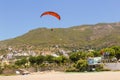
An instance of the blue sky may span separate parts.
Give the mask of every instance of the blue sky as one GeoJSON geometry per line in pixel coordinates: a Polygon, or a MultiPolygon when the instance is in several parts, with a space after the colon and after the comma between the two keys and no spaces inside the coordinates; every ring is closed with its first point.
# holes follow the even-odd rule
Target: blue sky
{"type": "Polygon", "coordinates": [[[93,24],[105,22],[109,23],[112,22],[120,22],[120,0],[0,0],[0,40],[6,40],[4,39],[14,38],[22,35],[33,29],[40,28],[40,27],[53,28],[64,28],[78,25],[89,24],[93,24]],[[51,16],[45,16],[41,18],[40,19],[40,15],[45,11],[54,11],[61,15],[61,19],[60,21],[55,18],[51,16]]]}

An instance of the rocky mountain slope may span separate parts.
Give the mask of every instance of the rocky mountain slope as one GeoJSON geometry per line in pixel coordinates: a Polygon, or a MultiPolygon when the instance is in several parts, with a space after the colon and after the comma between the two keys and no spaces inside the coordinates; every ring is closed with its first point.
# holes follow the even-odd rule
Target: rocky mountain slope
{"type": "Polygon", "coordinates": [[[32,46],[32,48],[42,48],[40,49],[49,48],[54,46],[58,46],[62,48],[87,48],[98,48],[107,47],[115,45],[120,45],[120,23],[98,23],[100,24],[90,25],[85,25],[77,26],[66,28],[54,28],[53,30],[45,28],[40,28],[32,30],[25,34],[12,39],[6,40],[0,42],[0,46],[1,48],[4,47],[12,46],[20,48],[18,47],[22,47],[29,48],[32,46]]]}

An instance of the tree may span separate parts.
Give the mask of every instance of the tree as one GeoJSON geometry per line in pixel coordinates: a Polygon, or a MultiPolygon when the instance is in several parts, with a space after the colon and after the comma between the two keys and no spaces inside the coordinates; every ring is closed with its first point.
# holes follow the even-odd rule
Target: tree
{"type": "Polygon", "coordinates": [[[26,65],[24,64],[28,63],[28,60],[25,58],[20,59],[22,60],[17,60],[15,63],[15,65],[19,66],[23,66],[26,67],[26,65]]]}
{"type": "Polygon", "coordinates": [[[104,55],[108,56],[110,59],[114,57],[115,57],[115,50],[112,48],[105,48],[101,51],[104,51],[104,55]]]}
{"type": "Polygon", "coordinates": [[[64,64],[68,62],[69,61],[67,57],[66,59],[66,57],[62,55],[58,57],[54,57],[54,62],[58,64],[62,64],[60,63],[64,64]]]}
{"type": "Polygon", "coordinates": [[[0,74],[2,74],[3,70],[3,69],[0,64],[0,74]]]}
{"type": "Polygon", "coordinates": [[[61,64],[62,60],[62,57],[58,56],[60,57],[55,57],[54,60],[54,62],[58,64],[58,65],[61,64]]]}
{"type": "Polygon", "coordinates": [[[35,65],[36,63],[36,57],[30,56],[29,59],[29,61],[31,65],[35,65]]]}
{"type": "Polygon", "coordinates": [[[112,46],[114,47],[110,47],[115,50],[115,55],[118,61],[120,58],[120,46],[112,46]]]}
{"type": "Polygon", "coordinates": [[[32,57],[32,55],[29,59],[31,65],[35,66],[37,71],[39,71],[39,69],[40,65],[44,62],[45,58],[45,56],[39,55],[40,56],[32,57]]]}
{"type": "Polygon", "coordinates": [[[54,56],[50,55],[46,55],[45,57],[45,61],[47,61],[49,63],[53,63],[54,59],[53,61],[54,56]]]}
{"type": "Polygon", "coordinates": [[[71,53],[70,57],[69,57],[72,62],[75,62],[81,59],[86,59],[86,54],[88,53],[80,52],[73,52],[75,53],[71,53]]]}
{"type": "Polygon", "coordinates": [[[75,65],[76,69],[77,69],[81,72],[86,71],[88,66],[87,61],[88,60],[84,60],[80,59],[80,61],[79,59],[75,65]]]}
{"type": "Polygon", "coordinates": [[[92,52],[94,56],[94,57],[98,57],[101,56],[100,52],[98,51],[94,51],[92,52]]]}
{"type": "Polygon", "coordinates": [[[68,58],[64,56],[60,56],[62,59],[62,61],[61,61],[63,64],[69,62],[68,58]]]}
{"type": "Polygon", "coordinates": [[[40,55],[36,57],[36,64],[39,65],[43,63],[45,59],[45,57],[41,55],[40,55]]]}
{"type": "Polygon", "coordinates": [[[94,53],[92,52],[88,52],[86,55],[87,59],[89,57],[94,57],[94,53]]]}

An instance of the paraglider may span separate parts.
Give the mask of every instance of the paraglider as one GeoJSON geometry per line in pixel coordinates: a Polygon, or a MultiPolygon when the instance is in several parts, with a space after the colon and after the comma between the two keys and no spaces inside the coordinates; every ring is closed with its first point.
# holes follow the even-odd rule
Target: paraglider
{"type": "MultiPolygon", "coordinates": [[[[51,11],[45,11],[47,12],[43,12],[40,16],[41,17],[47,15],[53,16],[54,17],[58,19],[59,20],[61,20],[61,18],[59,14],[55,12],[51,11]]],[[[53,29],[50,30],[53,31],[53,29]]]]}
{"type": "Polygon", "coordinates": [[[60,15],[58,13],[51,11],[45,11],[47,12],[43,12],[40,17],[47,15],[50,15],[56,17],[59,21],[61,19],[60,15]]]}

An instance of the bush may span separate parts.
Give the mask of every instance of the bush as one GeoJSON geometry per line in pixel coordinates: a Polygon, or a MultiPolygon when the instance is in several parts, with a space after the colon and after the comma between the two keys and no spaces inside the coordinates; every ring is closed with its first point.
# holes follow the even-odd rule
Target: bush
{"type": "Polygon", "coordinates": [[[70,67],[65,70],[67,72],[78,72],[78,70],[74,67],[70,67]]]}
{"type": "Polygon", "coordinates": [[[96,71],[102,71],[103,70],[103,66],[102,65],[98,65],[96,68],[96,71]]]}
{"type": "Polygon", "coordinates": [[[86,60],[82,60],[82,59],[78,61],[77,62],[75,65],[76,69],[77,69],[81,72],[83,72],[87,70],[88,66],[87,61],[86,60]]]}
{"type": "Polygon", "coordinates": [[[0,74],[4,73],[3,72],[3,69],[0,67],[0,74]]]}
{"type": "Polygon", "coordinates": [[[107,69],[103,69],[100,71],[110,71],[112,70],[105,68],[107,69]]]}

